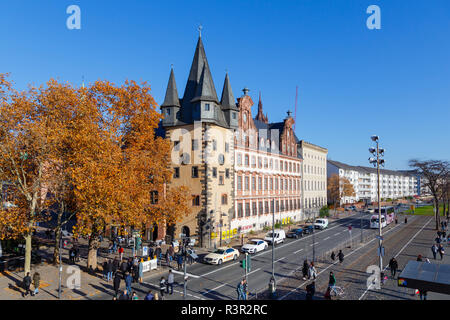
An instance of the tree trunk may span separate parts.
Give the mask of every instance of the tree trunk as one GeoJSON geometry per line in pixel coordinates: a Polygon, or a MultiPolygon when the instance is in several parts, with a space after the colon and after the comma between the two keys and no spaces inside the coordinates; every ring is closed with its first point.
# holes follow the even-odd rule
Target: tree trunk
{"type": "Polygon", "coordinates": [[[61,233],[61,228],[59,227],[58,226],[55,230],[55,246],[53,254],[53,264],[59,264],[59,253],[60,249],[61,233]]]}
{"type": "Polygon", "coordinates": [[[28,272],[31,272],[31,261],[32,241],[32,234],[31,232],[26,235],[25,236],[25,252],[24,271],[24,275],[26,276],[28,272]]]}
{"type": "Polygon", "coordinates": [[[88,270],[92,270],[91,269],[95,271],[97,268],[97,250],[99,246],[98,237],[95,235],[91,234],[90,239],[89,237],[88,253],[87,266],[88,270]]]}
{"type": "Polygon", "coordinates": [[[435,200],[435,216],[436,226],[436,230],[439,230],[440,219],[439,212],[439,202],[437,198],[435,196],[434,202],[435,200]]]}

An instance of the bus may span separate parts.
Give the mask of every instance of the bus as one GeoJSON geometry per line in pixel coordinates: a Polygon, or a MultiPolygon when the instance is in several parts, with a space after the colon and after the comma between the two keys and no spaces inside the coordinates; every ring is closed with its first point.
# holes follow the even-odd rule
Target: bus
{"type": "MultiPolygon", "coordinates": [[[[394,207],[390,206],[391,207],[381,207],[381,227],[383,228],[393,222],[395,218],[395,212],[394,207]]],[[[370,220],[370,228],[378,228],[378,208],[376,208],[375,211],[370,220]]]]}

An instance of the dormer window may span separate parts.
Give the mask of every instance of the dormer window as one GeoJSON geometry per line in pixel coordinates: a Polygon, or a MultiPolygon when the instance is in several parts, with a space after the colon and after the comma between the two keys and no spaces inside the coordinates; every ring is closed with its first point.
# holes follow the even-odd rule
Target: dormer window
{"type": "Polygon", "coordinates": [[[167,108],[166,111],[166,113],[169,117],[170,114],[170,110],[171,112],[170,108],[167,108]]]}
{"type": "Polygon", "coordinates": [[[236,112],[232,112],[232,119],[235,120],[236,120],[237,116],[237,113],[236,112]]]}
{"type": "Polygon", "coordinates": [[[210,111],[210,104],[205,104],[205,111],[210,111]]]}

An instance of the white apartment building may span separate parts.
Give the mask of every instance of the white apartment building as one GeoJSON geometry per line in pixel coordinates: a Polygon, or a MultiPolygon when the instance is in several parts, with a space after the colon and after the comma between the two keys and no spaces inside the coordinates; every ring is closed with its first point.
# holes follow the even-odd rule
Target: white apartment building
{"type": "Polygon", "coordinates": [[[302,206],[306,216],[317,216],[321,207],[327,205],[327,156],[328,150],[324,148],[302,140],[299,143],[299,147],[298,151],[303,160],[302,169],[303,182],[302,183],[302,206]]]}
{"type": "MultiPolygon", "coordinates": [[[[329,178],[334,174],[347,178],[353,186],[356,195],[352,197],[344,197],[341,203],[351,203],[361,201],[377,202],[377,172],[376,168],[348,165],[337,161],[327,160],[327,173],[329,178]]],[[[380,169],[380,197],[383,199],[397,199],[405,197],[417,195],[417,187],[418,181],[415,175],[399,171],[380,169]]]]}

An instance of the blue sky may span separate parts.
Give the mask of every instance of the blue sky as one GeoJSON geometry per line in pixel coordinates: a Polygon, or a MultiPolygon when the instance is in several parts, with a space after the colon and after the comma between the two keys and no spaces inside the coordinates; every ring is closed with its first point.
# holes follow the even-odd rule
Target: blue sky
{"type": "Polygon", "coordinates": [[[355,165],[367,165],[371,134],[378,134],[386,151],[386,169],[406,169],[408,158],[424,158],[450,159],[450,0],[421,1],[411,0],[381,1],[377,0],[217,1],[178,1],[54,0],[26,1],[0,1],[0,72],[9,72],[19,88],[25,88],[28,83],[40,84],[52,77],[80,85],[83,74],[87,82],[104,79],[117,83],[130,79],[147,81],[157,102],[162,104],[171,64],[174,66],[179,95],[183,93],[198,35],[197,26],[203,24],[202,37],[219,97],[227,69],[235,96],[240,96],[244,87],[250,88],[256,114],[258,91],[262,92],[264,110],[269,116],[269,121],[276,122],[285,118],[287,109],[294,110],[296,85],[299,89],[296,133],[298,138],[329,148],[329,158],[355,165]],[[81,30],[68,30],[66,26],[66,8],[73,3],[81,7],[81,30]],[[370,30],[366,27],[367,7],[373,3],[381,8],[381,30],[370,30]]]}

